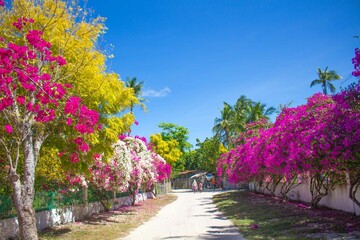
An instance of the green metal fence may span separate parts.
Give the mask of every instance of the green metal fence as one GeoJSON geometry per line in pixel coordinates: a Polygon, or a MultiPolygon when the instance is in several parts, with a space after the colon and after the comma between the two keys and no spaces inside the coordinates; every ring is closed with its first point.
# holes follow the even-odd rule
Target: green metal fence
{"type": "MultiPolygon", "coordinates": [[[[35,192],[34,200],[33,205],[34,209],[36,212],[40,211],[49,210],[62,207],[79,204],[83,203],[83,193],[81,189],[77,190],[64,192],[55,192],[51,191],[41,192],[35,192]]],[[[11,197],[7,195],[0,195],[0,219],[3,219],[13,217],[17,214],[13,205],[11,197]]]]}
{"type": "Polygon", "coordinates": [[[3,219],[12,217],[16,215],[16,213],[15,209],[12,204],[12,201],[10,197],[5,195],[0,195],[0,219],[3,219]]]}
{"type": "MultiPolygon", "coordinates": [[[[81,189],[74,189],[76,190],[60,191],[53,191],[35,192],[33,207],[36,212],[41,211],[48,210],[70,206],[82,204],[86,201],[83,190],[81,189]]],[[[107,200],[115,198],[119,198],[129,196],[129,192],[116,192],[114,195],[114,192],[109,192],[99,191],[90,186],[87,190],[87,202],[95,202],[103,200],[107,200]]],[[[10,218],[16,216],[16,211],[13,205],[11,197],[8,195],[0,195],[0,219],[10,218]]],[[[160,185],[156,185],[156,192],[161,195],[168,192],[164,186],[160,185]]]]}
{"type": "Polygon", "coordinates": [[[111,191],[109,192],[98,190],[97,189],[90,186],[88,189],[88,202],[97,202],[102,200],[106,200],[113,199],[114,197],[114,192],[111,191]]]}
{"type": "Polygon", "coordinates": [[[127,192],[116,192],[116,196],[115,194],[116,198],[118,198],[125,197],[131,195],[127,192]]]}

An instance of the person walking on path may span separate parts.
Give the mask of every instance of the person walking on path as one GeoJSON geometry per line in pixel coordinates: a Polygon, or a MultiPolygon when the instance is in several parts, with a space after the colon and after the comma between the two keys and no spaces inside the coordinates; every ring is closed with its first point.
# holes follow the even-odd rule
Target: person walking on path
{"type": "Polygon", "coordinates": [[[202,192],[203,184],[200,180],[199,185],[199,192],[201,193],[202,192]]]}
{"type": "Polygon", "coordinates": [[[214,191],[215,191],[216,183],[216,182],[215,178],[212,178],[212,183],[214,191]]]}
{"type": "Polygon", "coordinates": [[[196,192],[197,188],[197,183],[195,179],[194,178],[192,185],[192,189],[194,193],[196,192]]]}

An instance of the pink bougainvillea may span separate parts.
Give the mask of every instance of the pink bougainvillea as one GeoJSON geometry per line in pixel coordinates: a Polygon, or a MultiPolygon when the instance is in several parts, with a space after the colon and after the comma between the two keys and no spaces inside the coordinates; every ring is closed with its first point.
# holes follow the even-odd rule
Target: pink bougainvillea
{"type": "Polygon", "coordinates": [[[358,83],[332,97],[321,94],[316,94],[309,98],[306,104],[293,108],[285,108],[270,128],[265,127],[256,130],[250,129],[239,138],[237,147],[219,157],[217,170],[219,176],[227,177],[230,182],[236,183],[240,181],[254,181],[273,192],[281,180],[286,189],[282,189],[285,196],[291,188],[301,181],[299,176],[309,176],[311,180],[311,186],[314,206],[331,189],[333,185],[344,181],[344,171],[348,171],[353,178],[353,182],[360,182],[360,171],[354,172],[360,166],[358,154],[360,150],[360,84],[358,83]],[[323,180],[328,177],[331,181],[323,180]]]}
{"type": "Polygon", "coordinates": [[[353,70],[352,75],[356,77],[360,77],[360,49],[358,48],[356,48],[355,51],[355,56],[352,60],[352,62],[354,66],[354,72],[353,70]]]}
{"type": "Polygon", "coordinates": [[[168,164],[166,162],[160,155],[154,152],[152,154],[153,163],[156,169],[157,176],[157,180],[161,182],[167,179],[170,179],[171,170],[171,166],[168,164]]]}
{"type": "Polygon", "coordinates": [[[11,125],[5,125],[4,127],[6,132],[8,133],[12,133],[13,130],[11,125]]]}
{"type": "MultiPolygon", "coordinates": [[[[49,123],[67,126],[74,130],[75,139],[84,139],[83,142],[76,144],[75,152],[63,151],[62,157],[67,159],[74,164],[79,162],[83,154],[90,150],[90,146],[82,136],[92,133],[98,129],[98,125],[99,115],[96,111],[89,109],[82,103],[81,98],[74,96],[69,96],[66,90],[72,86],[52,80],[52,72],[44,72],[44,69],[52,69],[59,68],[66,64],[66,60],[61,56],[53,54],[51,50],[51,44],[44,39],[42,31],[34,29],[34,19],[22,17],[16,20],[12,25],[26,41],[22,46],[11,42],[4,43],[5,47],[0,48],[0,111],[5,117],[4,128],[7,133],[13,133],[14,137],[25,130],[19,123],[26,123],[17,119],[17,118],[29,120],[25,127],[34,127],[36,123],[45,124],[49,123]]],[[[0,1],[0,5],[4,5],[4,1],[0,1]]],[[[1,42],[5,42],[5,38],[1,38],[1,42]]]]}

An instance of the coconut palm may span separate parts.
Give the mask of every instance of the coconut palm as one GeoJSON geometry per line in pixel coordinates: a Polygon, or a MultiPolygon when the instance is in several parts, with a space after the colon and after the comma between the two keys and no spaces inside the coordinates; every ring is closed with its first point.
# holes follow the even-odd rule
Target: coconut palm
{"type": "Polygon", "coordinates": [[[277,110],[273,107],[266,107],[266,104],[262,104],[261,102],[252,102],[252,103],[248,105],[248,114],[247,123],[255,122],[261,119],[262,118],[269,120],[271,114],[272,114],[277,110]]]}
{"type": "Polygon", "coordinates": [[[246,97],[247,96],[241,95],[237,100],[233,108],[235,116],[235,120],[236,124],[235,123],[234,129],[237,133],[241,132],[245,130],[245,125],[246,123],[249,110],[249,104],[251,104],[251,100],[246,97]]]}
{"type": "Polygon", "coordinates": [[[244,131],[247,117],[248,115],[248,104],[252,102],[243,95],[238,98],[236,105],[232,106],[224,101],[224,106],[220,113],[222,117],[216,118],[214,124],[213,131],[218,139],[224,146],[231,147],[235,139],[240,132],[244,131]]]}
{"type": "MultiPolygon", "coordinates": [[[[137,82],[137,81],[136,77],[131,78],[129,77],[128,76],[125,82],[125,86],[129,88],[132,88],[134,92],[134,94],[138,100],[141,107],[145,110],[146,110],[146,107],[144,103],[147,100],[141,97],[142,93],[143,86],[144,82],[143,81],[137,82]]],[[[132,103],[130,107],[130,110],[132,114],[133,112],[134,103],[132,103]]]]}
{"type": "Polygon", "coordinates": [[[226,146],[230,146],[229,145],[231,141],[232,130],[234,125],[234,119],[235,121],[234,115],[234,111],[232,107],[232,106],[225,102],[224,101],[224,106],[222,110],[220,112],[221,117],[215,119],[213,130],[213,131],[215,135],[219,140],[221,142],[226,146]]]}
{"type": "Polygon", "coordinates": [[[220,117],[215,119],[213,130],[216,138],[226,147],[231,148],[239,134],[241,132],[245,131],[246,124],[260,120],[262,118],[269,120],[269,116],[274,113],[276,109],[272,107],[267,108],[266,105],[259,102],[254,102],[242,95],[238,99],[234,107],[224,101],[224,106],[220,113],[221,115],[220,117]]]}
{"type": "Polygon", "coordinates": [[[331,81],[336,80],[338,80],[342,78],[341,76],[337,74],[335,70],[328,71],[328,67],[327,66],[323,72],[320,68],[317,68],[318,79],[313,80],[310,85],[310,87],[313,87],[315,85],[321,84],[323,90],[323,94],[327,94],[327,89],[329,89],[331,93],[334,93],[336,89],[334,85],[331,82],[331,81]]]}

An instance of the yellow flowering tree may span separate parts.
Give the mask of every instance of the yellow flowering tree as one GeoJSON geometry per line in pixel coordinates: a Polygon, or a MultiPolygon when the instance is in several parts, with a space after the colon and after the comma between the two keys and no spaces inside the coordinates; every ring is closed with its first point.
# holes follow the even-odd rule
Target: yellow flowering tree
{"type": "Polygon", "coordinates": [[[182,155],[182,153],[179,148],[179,144],[175,139],[165,140],[162,138],[161,134],[154,134],[150,136],[150,142],[155,152],[161,156],[165,159],[167,163],[173,166],[176,161],[179,160],[182,155]]]}
{"type": "Polygon", "coordinates": [[[104,18],[91,18],[86,10],[78,7],[76,2],[57,0],[14,0],[6,6],[0,1],[0,26],[1,36],[0,40],[2,93],[2,117],[0,121],[2,127],[1,151],[6,153],[6,161],[1,160],[1,164],[7,171],[14,203],[18,214],[20,239],[37,239],[34,209],[32,205],[34,197],[34,187],[35,179],[61,179],[65,171],[77,171],[86,172],[93,161],[94,153],[101,153],[106,161],[113,153],[111,144],[117,141],[117,135],[127,131],[134,120],[132,113],[124,113],[137,99],[132,89],[126,88],[117,74],[107,71],[106,66],[107,56],[100,50],[99,37],[105,33],[104,18]]]}
{"type": "MultiPolygon", "coordinates": [[[[66,65],[56,71],[48,71],[53,81],[66,83],[72,86],[68,91],[71,95],[79,96],[88,107],[100,113],[100,120],[103,130],[87,136],[93,145],[91,151],[104,154],[103,159],[108,159],[112,154],[111,144],[117,141],[117,136],[122,133],[127,132],[134,121],[133,113],[123,113],[135,103],[139,103],[132,89],[125,87],[123,82],[116,73],[108,71],[106,67],[107,55],[100,49],[101,45],[99,39],[105,32],[104,18],[100,17],[92,18],[89,10],[80,7],[76,1],[50,0],[14,0],[9,8],[0,8],[0,29],[3,39],[19,44],[26,39],[17,39],[17,28],[8,28],[20,18],[34,19],[33,26],[42,31],[44,39],[51,43],[51,50],[54,54],[63,56],[66,61],[66,65]]],[[[54,156],[58,145],[68,144],[68,138],[60,139],[56,136],[49,136],[48,140],[44,145],[40,158],[44,161],[52,161],[51,165],[60,164],[63,169],[68,170],[75,170],[74,166],[54,156]]],[[[81,170],[86,170],[88,164],[92,159],[83,159],[84,165],[79,164],[75,167],[81,170]]],[[[46,168],[49,164],[38,165],[46,168]]],[[[39,174],[48,172],[44,171],[38,171],[39,174]]]]}

